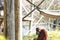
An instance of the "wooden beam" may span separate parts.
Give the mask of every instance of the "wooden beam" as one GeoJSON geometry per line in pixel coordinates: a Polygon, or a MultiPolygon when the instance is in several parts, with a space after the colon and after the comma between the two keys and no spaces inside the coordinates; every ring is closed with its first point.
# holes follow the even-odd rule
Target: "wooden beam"
{"type": "Polygon", "coordinates": [[[4,33],[7,38],[7,0],[4,0],[4,33]]]}
{"type": "Polygon", "coordinates": [[[15,17],[14,13],[15,15],[14,10],[14,0],[4,0],[4,23],[5,29],[4,27],[5,32],[4,30],[5,34],[6,38],[7,36],[7,40],[15,40],[15,22],[14,17],[15,17]]]}
{"type": "Polygon", "coordinates": [[[18,35],[20,30],[18,29],[19,27],[19,0],[15,0],[15,4],[14,2],[15,8],[15,40],[18,40],[18,35]]]}

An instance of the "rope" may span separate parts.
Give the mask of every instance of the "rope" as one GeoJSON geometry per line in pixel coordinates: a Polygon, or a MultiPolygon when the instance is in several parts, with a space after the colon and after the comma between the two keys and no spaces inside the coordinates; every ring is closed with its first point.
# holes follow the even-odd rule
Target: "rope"
{"type": "Polygon", "coordinates": [[[24,17],[23,18],[23,19],[27,17],[29,15],[34,11],[35,11],[36,8],[40,13],[40,9],[39,11],[40,8],[38,6],[40,6],[44,1],[45,0],[40,1],[42,2],[40,3],[36,6],[36,5],[32,3],[28,0],[27,0],[30,4],[34,6],[35,8],[24,17]]]}

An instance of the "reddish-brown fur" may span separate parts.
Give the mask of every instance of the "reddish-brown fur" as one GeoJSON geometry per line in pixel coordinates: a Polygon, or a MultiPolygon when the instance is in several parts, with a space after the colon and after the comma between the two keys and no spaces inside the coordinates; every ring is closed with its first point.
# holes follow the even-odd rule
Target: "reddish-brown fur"
{"type": "MultiPolygon", "coordinates": [[[[48,35],[46,29],[40,29],[40,31],[38,31],[39,32],[37,40],[48,40],[48,35]]],[[[38,28],[39,29],[39,28],[38,28]]]]}

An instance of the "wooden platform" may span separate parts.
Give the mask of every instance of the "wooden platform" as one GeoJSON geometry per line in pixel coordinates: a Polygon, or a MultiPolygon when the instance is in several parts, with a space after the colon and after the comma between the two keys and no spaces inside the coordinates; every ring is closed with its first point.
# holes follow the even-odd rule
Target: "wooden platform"
{"type": "Polygon", "coordinates": [[[56,13],[47,11],[41,11],[41,15],[42,15],[49,18],[60,18],[60,13],[56,13]]]}

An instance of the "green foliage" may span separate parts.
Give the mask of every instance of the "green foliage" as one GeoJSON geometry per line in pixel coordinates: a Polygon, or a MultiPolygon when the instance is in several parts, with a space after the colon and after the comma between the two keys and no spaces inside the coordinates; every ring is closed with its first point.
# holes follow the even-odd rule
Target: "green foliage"
{"type": "MultiPolygon", "coordinates": [[[[48,34],[48,40],[60,40],[60,31],[49,31],[48,34]]],[[[28,39],[34,40],[32,39],[37,38],[36,34],[32,34],[31,36],[27,35],[29,36],[23,36],[23,40],[30,40],[28,39]]]]}
{"type": "Polygon", "coordinates": [[[31,40],[29,39],[34,40],[32,39],[37,38],[36,34],[31,34],[33,35],[28,36],[30,35],[23,36],[23,40],[31,40]]]}
{"type": "Polygon", "coordinates": [[[49,34],[49,40],[60,40],[60,31],[50,31],[49,34]]]}
{"type": "Polygon", "coordinates": [[[6,38],[2,32],[0,32],[0,40],[6,40],[6,38]]]}
{"type": "Polygon", "coordinates": [[[0,40],[6,40],[5,36],[1,35],[0,36],[0,40]]]}

